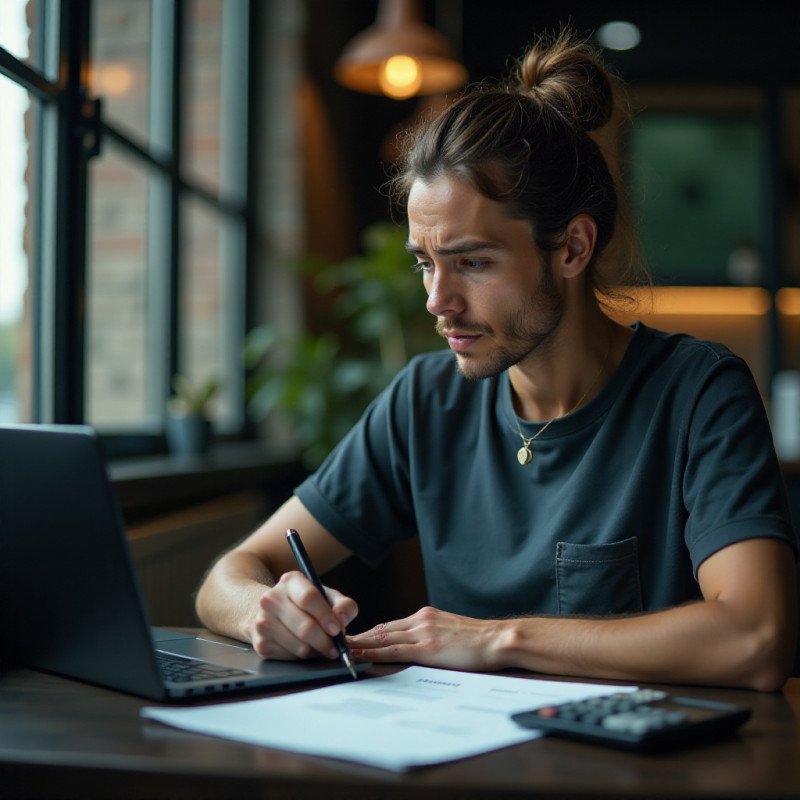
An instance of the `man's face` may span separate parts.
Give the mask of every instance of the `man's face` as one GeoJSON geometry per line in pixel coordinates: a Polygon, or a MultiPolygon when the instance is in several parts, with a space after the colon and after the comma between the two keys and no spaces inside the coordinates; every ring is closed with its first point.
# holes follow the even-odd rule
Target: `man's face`
{"type": "Polygon", "coordinates": [[[562,317],[563,302],[549,265],[535,246],[530,223],[509,217],[504,205],[486,198],[464,181],[441,175],[428,183],[417,180],[412,186],[408,202],[409,228],[408,251],[416,256],[428,296],[427,309],[437,318],[436,327],[455,353],[459,369],[467,378],[478,379],[492,377],[523,361],[554,333],[562,317]]]}

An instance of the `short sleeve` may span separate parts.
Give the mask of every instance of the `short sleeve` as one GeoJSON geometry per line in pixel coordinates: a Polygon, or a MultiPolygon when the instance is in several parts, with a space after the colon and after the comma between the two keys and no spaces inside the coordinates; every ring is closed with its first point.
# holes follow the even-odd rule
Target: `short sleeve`
{"type": "Polygon", "coordinates": [[[296,489],[295,493],[314,517],[335,537],[359,557],[371,564],[377,564],[396,543],[416,534],[409,476],[408,439],[410,407],[409,371],[407,367],[369,407],[358,423],[339,444],[316,472],[296,489]]]}
{"type": "Polygon", "coordinates": [[[686,461],[682,490],[688,514],[685,535],[695,573],[702,561],[726,545],[749,538],[772,537],[784,540],[797,552],[796,536],[791,524],[786,493],[765,409],[756,385],[747,367],[739,358],[728,353],[718,358],[699,385],[686,432],[686,461]]]}

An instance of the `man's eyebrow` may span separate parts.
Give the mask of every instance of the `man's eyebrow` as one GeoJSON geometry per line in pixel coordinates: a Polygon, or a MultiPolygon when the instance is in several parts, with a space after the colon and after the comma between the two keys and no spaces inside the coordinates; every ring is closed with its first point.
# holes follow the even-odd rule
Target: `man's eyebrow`
{"type": "MultiPolygon", "coordinates": [[[[472,252],[479,250],[496,250],[501,248],[497,243],[480,240],[463,240],[465,241],[455,243],[448,247],[435,250],[436,255],[446,256],[455,255],[472,252]]],[[[405,245],[405,249],[412,255],[424,255],[427,251],[408,240],[405,245]]]]}

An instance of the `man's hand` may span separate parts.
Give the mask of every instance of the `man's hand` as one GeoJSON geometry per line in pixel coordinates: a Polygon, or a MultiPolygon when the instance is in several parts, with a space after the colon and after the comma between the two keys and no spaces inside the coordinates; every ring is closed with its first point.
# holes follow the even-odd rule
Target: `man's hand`
{"type": "Polygon", "coordinates": [[[345,630],[347,625],[357,616],[358,608],[354,600],[333,589],[325,587],[332,606],[326,600],[301,572],[291,571],[283,574],[275,586],[265,589],[260,598],[258,610],[254,619],[251,640],[257,653],[266,659],[285,660],[304,659],[321,654],[332,659],[340,657],[331,637],[345,630]]]}
{"type": "Polygon", "coordinates": [[[369,631],[348,638],[355,659],[377,662],[399,662],[470,671],[487,671],[499,668],[492,643],[496,640],[502,622],[491,620],[479,620],[425,607],[405,619],[382,623],[369,631]]]}

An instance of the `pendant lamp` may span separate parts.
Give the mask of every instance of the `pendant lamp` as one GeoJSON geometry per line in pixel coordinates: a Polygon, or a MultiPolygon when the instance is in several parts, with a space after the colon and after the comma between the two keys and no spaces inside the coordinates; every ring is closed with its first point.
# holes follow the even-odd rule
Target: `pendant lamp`
{"type": "Polygon", "coordinates": [[[467,82],[467,72],[447,40],[423,21],[419,0],[380,0],[375,23],[352,39],[346,46],[334,68],[334,76],[345,87],[366,93],[381,94],[397,99],[403,99],[417,95],[429,95],[452,91],[467,82]]]}

